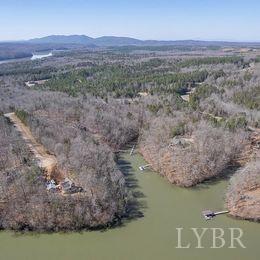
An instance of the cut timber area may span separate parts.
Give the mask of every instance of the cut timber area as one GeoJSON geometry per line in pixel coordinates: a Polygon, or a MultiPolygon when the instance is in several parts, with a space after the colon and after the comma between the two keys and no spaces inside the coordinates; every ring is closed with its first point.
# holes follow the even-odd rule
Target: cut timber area
{"type": "Polygon", "coordinates": [[[5,116],[5,117],[10,120],[10,121],[21,135],[24,140],[32,153],[33,153],[36,159],[37,165],[41,168],[46,172],[48,178],[56,171],[57,165],[57,161],[56,157],[52,155],[40,144],[39,144],[33,136],[29,128],[23,124],[23,122],[14,114],[16,113],[8,113],[3,115],[5,116]]]}

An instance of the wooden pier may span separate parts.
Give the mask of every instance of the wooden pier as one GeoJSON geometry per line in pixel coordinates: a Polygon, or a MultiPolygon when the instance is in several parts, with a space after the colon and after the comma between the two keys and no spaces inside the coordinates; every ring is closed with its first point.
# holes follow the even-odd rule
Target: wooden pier
{"type": "Polygon", "coordinates": [[[139,166],[139,170],[142,171],[146,170],[149,166],[150,168],[150,164],[146,164],[148,165],[139,166]]]}
{"type": "Polygon", "coordinates": [[[215,216],[223,214],[226,214],[230,211],[226,211],[228,210],[214,212],[210,210],[206,210],[202,212],[202,214],[206,220],[210,220],[214,218],[215,216]]]}
{"type": "Polygon", "coordinates": [[[130,156],[132,156],[134,152],[135,148],[135,146],[134,144],[130,152],[130,156]]]}

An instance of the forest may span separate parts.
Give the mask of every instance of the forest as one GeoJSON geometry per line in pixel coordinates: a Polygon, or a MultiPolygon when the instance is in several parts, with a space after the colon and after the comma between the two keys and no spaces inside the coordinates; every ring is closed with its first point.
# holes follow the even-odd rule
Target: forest
{"type": "Polygon", "coordinates": [[[213,178],[221,178],[230,167],[235,171],[231,179],[227,195],[227,205],[233,216],[260,221],[258,197],[248,195],[249,191],[260,189],[258,157],[259,147],[257,132],[260,127],[260,76],[259,49],[246,53],[231,52],[227,53],[220,48],[184,48],[169,48],[161,50],[153,47],[141,48],[130,48],[126,50],[122,47],[92,50],[75,50],[60,52],[49,58],[40,60],[16,62],[0,64],[0,179],[0,227],[4,229],[48,231],[88,229],[106,227],[120,223],[121,218],[129,218],[129,207],[134,204],[134,196],[129,189],[124,175],[117,166],[117,154],[129,144],[135,143],[138,150],[153,169],[171,183],[183,187],[189,187],[213,178]],[[66,178],[72,179],[74,183],[81,186],[84,193],[64,195],[47,191],[43,170],[39,168],[25,143],[14,127],[3,115],[13,111],[30,130],[38,143],[42,144],[58,160],[58,168],[66,178]],[[240,199],[250,197],[249,203],[240,199]],[[40,85],[37,81],[45,79],[40,85]],[[256,206],[252,208],[252,200],[256,206]]]}

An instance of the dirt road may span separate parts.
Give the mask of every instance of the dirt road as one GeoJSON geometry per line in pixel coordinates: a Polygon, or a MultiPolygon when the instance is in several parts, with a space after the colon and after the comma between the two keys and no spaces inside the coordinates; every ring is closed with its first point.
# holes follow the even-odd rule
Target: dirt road
{"type": "Polygon", "coordinates": [[[48,153],[48,151],[40,144],[39,144],[33,136],[29,128],[23,124],[21,120],[14,114],[16,113],[8,113],[3,115],[10,120],[21,135],[24,140],[28,146],[30,150],[34,155],[36,159],[38,166],[46,171],[47,175],[50,175],[55,169],[57,165],[57,161],[56,157],[48,153]]]}

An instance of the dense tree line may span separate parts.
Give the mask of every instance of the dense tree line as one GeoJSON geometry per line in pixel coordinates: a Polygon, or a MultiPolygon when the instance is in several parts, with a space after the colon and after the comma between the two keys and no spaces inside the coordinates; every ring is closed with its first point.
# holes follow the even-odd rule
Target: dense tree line
{"type": "MultiPolygon", "coordinates": [[[[231,56],[215,56],[219,50],[207,49],[205,53],[191,50],[187,53],[171,51],[126,52],[112,49],[108,51],[77,51],[58,54],[52,58],[40,61],[0,65],[0,112],[15,112],[31,130],[36,139],[58,158],[58,167],[86,191],[78,197],[70,196],[64,197],[46,192],[45,183],[40,169],[36,167],[22,141],[6,120],[0,117],[0,141],[1,147],[0,160],[2,176],[1,183],[1,199],[6,201],[0,215],[1,227],[16,229],[58,230],[96,227],[110,223],[124,215],[128,200],[123,174],[117,169],[115,152],[134,140],[140,145],[140,150],[152,167],[171,182],[183,186],[191,186],[208,179],[220,176],[240,152],[248,138],[247,130],[248,126],[260,127],[259,94],[260,77],[258,65],[254,60],[253,54],[245,57],[231,56]],[[29,87],[25,85],[26,80],[48,79],[45,85],[29,87]],[[183,95],[191,90],[189,102],[183,100],[183,95]],[[40,214],[40,208],[44,208],[44,214],[40,214]],[[16,172],[10,170],[19,167],[16,172]]],[[[248,181],[250,187],[255,183],[248,181]]]]}
{"type": "Polygon", "coordinates": [[[236,217],[257,221],[260,221],[259,193],[260,187],[260,164],[258,160],[253,160],[242,168],[231,178],[226,198],[228,209],[230,210],[230,214],[236,217]]]}
{"type": "Polygon", "coordinates": [[[246,135],[243,131],[239,130],[235,132],[231,132],[221,127],[214,127],[210,124],[200,119],[199,115],[193,115],[190,117],[181,113],[182,114],[176,114],[173,118],[165,117],[156,118],[150,125],[148,129],[144,131],[142,138],[140,151],[155,170],[160,172],[160,174],[166,177],[169,181],[178,185],[187,187],[192,186],[207,179],[220,175],[229,165],[232,160],[238,155],[244,144],[246,139],[246,135]]]}
{"type": "Polygon", "coordinates": [[[234,102],[240,105],[243,105],[250,109],[260,110],[260,85],[254,87],[239,91],[238,90],[235,94],[234,92],[234,99],[233,97],[234,102]]]}
{"type": "Polygon", "coordinates": [[[53,91],[60,91],[68,93],[70,95],[75,96],[78,94],[91,93],[98,96],[105,97],[109,95],[117,98],[120,97],[127,97],[132,98],[138,96],[138,93],[145,91],[153,94],[158,93],[183,93],[190,87],[195,86],[193,84],[203,82],[208,76],[208,71],[197,71],[185,73],[170,72],[163,73],[161,72],[146,70],[145,67],[135,66],[131,67],[115,65],[111,65],[109,66],[101,66],[93,68],[70,72],[56,76],[46,83],[43,87],[53,91]]]}
{"type": "Polygon", "coordinates": [[[239,64],[240,66],[244,66],[248,63],[245,63],[243,57],[235,56],[224,56],[220,57],[207,57],[199,58],[187,59],[178,63],[177,65],[181,67],[198,66],[205,64],[223,64],[228,63],[239,64]]]}
{"type": "MultiPolygon", "coordinates": [[[[17,114],[31,129],[36,138],[51,152],[57,156],[59,170],[63,172],[64,177],[69,177],[77,184],[83,188],[83,192],[77,195],[69,195],[63,196],[58,193],[51,193],[46,190],[46,181],[43,173],[32,161],[32,156],[14,128],[1,116],[1,131],[0,140],[1,144],[0,157],[1,174],[0,189],[1,212],[0,217],[0,227],[9,229],[20,230],[54,231],[63,230],[76,230],[84,228],[97,228],[111,224],[120,219],[124,213],[127,202],[124,177],[115,164],[113,152],[104,144],[100,144],[92,138],[91,134],[82,129],[69,124],[63,116],[62,112],[54,117],[36,117],[22,110],[16,110],[17,114]]],[[[74,110],[65,115],[70,119],[76,114],[74,110]]],[[[52,114],[56,110],[50,110],[52,114]]]]}

